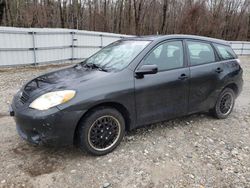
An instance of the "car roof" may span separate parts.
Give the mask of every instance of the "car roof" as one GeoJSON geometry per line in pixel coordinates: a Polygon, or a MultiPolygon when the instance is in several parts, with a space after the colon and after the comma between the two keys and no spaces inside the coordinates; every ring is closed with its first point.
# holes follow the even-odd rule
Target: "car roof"
{"type": "Polygon", "coordinates": [[[201,36],[195,35],[184,35],[174,34],[172,35],[148,35],[144,36],[130,37],[125,38],[122,40],[144,40],[157,41],[161,41],[173,39],[188,39],[201,40],[211,42],[217,43],[225,45],[229,45],[229,43],[227,41],[219,39],[208,37],[201,36]]]}

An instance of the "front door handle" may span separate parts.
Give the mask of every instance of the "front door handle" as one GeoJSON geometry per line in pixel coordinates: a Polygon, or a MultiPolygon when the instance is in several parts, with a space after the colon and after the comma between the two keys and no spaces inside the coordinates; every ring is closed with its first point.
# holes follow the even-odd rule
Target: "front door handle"
{"type": "Polygon", "coordinates": [[[183,74],[180,75],[178,79],[180,80],[184,80],[188,78],[188,76],[187,75],[183,73],[183,74]]]}
{"type": "Polygon", "coordinates": [[[214,71],[218,73],[224,72],[223,71],[223,69],[219,67],[214,71]]]}

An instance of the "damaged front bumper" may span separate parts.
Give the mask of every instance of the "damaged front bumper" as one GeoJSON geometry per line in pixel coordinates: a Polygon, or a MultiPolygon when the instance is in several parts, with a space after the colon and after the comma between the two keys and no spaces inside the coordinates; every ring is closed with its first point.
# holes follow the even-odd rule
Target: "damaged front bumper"
{"type": "Polygon", "coordinates": [[[18,134],[24,139],[33,144],[38,145],[60,146],[65,145],[73,144],[74,138],[74,134],[78,121],[80,117],[80,112],[66,112],[62,111],[55,107],[45,111],[41,111],[29,108],[23,109],[17,109],[13,104],[10,108],[10,115],[14,117],[18,134]]]}

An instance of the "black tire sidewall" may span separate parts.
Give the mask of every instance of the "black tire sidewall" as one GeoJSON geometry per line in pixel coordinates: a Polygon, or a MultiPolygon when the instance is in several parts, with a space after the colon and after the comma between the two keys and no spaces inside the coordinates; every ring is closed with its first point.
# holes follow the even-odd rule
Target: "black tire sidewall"
{"type": "Polygon", "coordinates": [[[227,88],[223,90],[220,94],[217,100],[214,110],[214,115],[219,119],[224,119],[228,117],[230,115],[234,108],[235,102],[235,94],[233,90],[229,88],[227,88]],[[222,97],[226,94],[228,93],[233,96],[233,100],[232,98],[233,101],[232,108],[231,108],[229,113],[225,114],[222,113],[220,109],[220,104],[222,97]]]}
{"type": "Polygon", "coordinates": [[[102,108],[97,108],[88,113],[86,117],[80,122],[78,132],[79,147],[83,150],[93,155],[104,155],[109,153],[115,149],[120,143],[122,140],[125,133],[125,121],[123,117],[120,112],[119,113],[116,109],[108,107],[100,107],[102,108]],[[96,150],[89,144],[88,137],[88,133],[91,126],[99,117],[105,116],[106,115],[110,115],[116,118],[119,122],[121,126],[121,130],[120,135],[116,143],[110,148],[106,150],[102,151],[96,150]]]}

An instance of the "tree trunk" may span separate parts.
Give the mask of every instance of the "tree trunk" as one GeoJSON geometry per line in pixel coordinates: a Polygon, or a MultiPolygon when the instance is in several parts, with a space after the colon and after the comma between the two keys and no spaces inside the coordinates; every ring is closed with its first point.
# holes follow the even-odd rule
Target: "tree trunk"
{"type": "Polygon", "coordinates": [[[133,4],[134,4],[135,20],[135,25],[136,35],[139,35],[140,33],[140,18],[142,7],[142,0],[139,0],[138,7],[137,4],[138,1],[136,0],[134,0],[133,4]]]}
{"type": "Polygon", "coordinates": [[[60,0],[58,3],[60,17],[61,25],[62,28],[65,28],[65,21],[63,7],[62,8],[63,4],[62,0],[60,0]]]}
{"type": "Polygon", "coordinates": [[[164,0],[164,2],[162,12],[162,17],[161,32],[163,35],[164,31],[164,30],[166,22],[166,15],[168,8],[168,0],[164,0]]]}
{"type": "Polygon", "coordinates": [[[250,40],[250,14],[249,12],[248,19],[248,25],[247,36],[247,40],[250,40]]]}
{"type": "Polygon", "coordinates": [[[92,9],[91,0],[88,0],[88,7],[89,13],[88,18],[89,16],[88,22],[89,20],[89,26],[88,26],[90,31],[91,30],[92,30],[93,19],[92,16],[92,9]]]}
{"type": "Polygon", "coordinates": [[[132,8],[131,4],[131,0],[129,0],[128,3],[129,3],[128,14],[128,29],[129,27],[128,31],[129,29],[129,35],[131,31],[131,21],[132,13],[131,8],[132,8]]]}
{"type": "Polygon", "coordinates": [[[123,4],[124,0],[121,0],[120,8],[119,13],[119,18],[118,31],[120,34],[122,31],[122,27],[121,29],[122,23],[122,16],[123,8],[123,4]]]}
{"type": "Polygon", "coordinates": [[[11,9],[10,6],[11,2],[10,2],[7,0],[5,0],[5,8],[6,12],[5,10],[6,18],[6,20],[8,24],[8,26],[13,26],[13,22],[11,9]]]}
{"type": "Polygon", "coordinates": [[[73,0],[72,7],[72,11],[73,9],[72,14],[73,28],[74,29],[78,29],[78,0],[73,0]]]}
{"type": "Polygon", "coordinates": [[[4,13],[5,5],[6,5],[4,0],[0,0],[0,25],[2,25],[4,13]]]}

